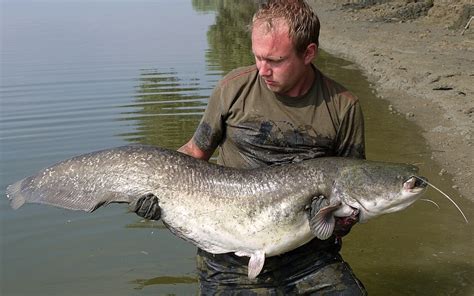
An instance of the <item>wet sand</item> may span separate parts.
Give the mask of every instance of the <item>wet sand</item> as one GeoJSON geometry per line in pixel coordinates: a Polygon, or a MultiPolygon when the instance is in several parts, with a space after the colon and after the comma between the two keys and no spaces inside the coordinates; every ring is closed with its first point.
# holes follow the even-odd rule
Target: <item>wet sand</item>
{"type": "Polygon", "coordinates": [[[315,7],[321,22],[320,48],[354,62],[365,72],[377,91],[379,97],[390,102],[390,111],[413,121],[423,129],[423,134],[431,148],[432,157],[442,168],[439,174],[452,179],[455,187],[465,198],[474,201],[473,171],[474,147],[473,141],[474,121],[474,23],[462,34],[463,26],[452,27],[456,21],[439,11],[453,11],[453,6],[445,10],[435,6],[427,15],[407,20],[395,17],[387,17],[387,11],[393,11],[393,5],[375,5],[371,7],[355,8],[319,0],[309,2],[315,7]]]}

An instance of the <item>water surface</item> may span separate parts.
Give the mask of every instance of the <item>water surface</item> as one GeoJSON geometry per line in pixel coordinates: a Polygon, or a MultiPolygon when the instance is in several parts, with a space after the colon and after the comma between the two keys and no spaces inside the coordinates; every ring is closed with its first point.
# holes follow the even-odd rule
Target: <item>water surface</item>
{"type": "MultiPolygon", "coordinates": [[[[3,1],[1,61],[1,129],[0,188],[53,163],[78,154],[130,143],[145,143],[176,149],[191,136],[204,110],[212,88],[222,76],[233,68],[253,63],[246,26],[254,8],[253,1],[158,0],[154,1],[23,1],[3,1]]],[[[194,257],[195,247],[175,237],[158,222],[146,223],[120,205],[110,206],[89,214],[30,204],[16,211],[10,209],[4,197],[0,201],[0,295],[131,295],[194,294],[196,289],[194,257]]],[[[356,227],[345,240],[343,254],[372,295],[471,295],[474,275],[473,230],[439,194],[431,191],[426,196],[438,202],[441,210],[429,203],[419,202],[404,212],[386,216],[356,227]]],[[[371,86],[353,64],[321,52],[316,64],[327,74],[353,91],[361,100],[366,118],[368,158],[418,164],[425,175],[459,201],[468,216],[474,219],[474,207],[451,188],[450,176],[438,176],[440,169],[430,158],[431,152],[422,138],[420,129],[402,116],[389,113],[388,104],[375,96],[371,86]]]]}

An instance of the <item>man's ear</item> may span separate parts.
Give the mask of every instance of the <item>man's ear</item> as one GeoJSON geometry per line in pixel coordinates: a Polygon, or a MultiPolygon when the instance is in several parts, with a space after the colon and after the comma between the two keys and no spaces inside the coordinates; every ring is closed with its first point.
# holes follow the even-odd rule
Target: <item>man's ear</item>
{"type": "Polygon", "coordinates": [[[310,63],[316,58],[318,51],[318,46],[314,43],[312,43],[307,46],[307,47],[304,54],[304,60],[305,64],[309,64],[310,63]]]}

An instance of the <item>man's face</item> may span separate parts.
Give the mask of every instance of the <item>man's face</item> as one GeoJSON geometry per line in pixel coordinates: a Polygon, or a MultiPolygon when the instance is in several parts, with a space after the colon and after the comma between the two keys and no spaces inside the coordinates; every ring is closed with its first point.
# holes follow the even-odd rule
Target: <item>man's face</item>
{"type": "Polygon", "coordinates": [[[284,21],[274,22],[274,27],[270,30],[263,24],[254,24],[252,32],[252,50],[256,60],[256,65],[260,75],[264,80],[268,88],[276,93],[291,96],[297,96],[302,95],[301,90],[301,86],[304,80],[303,78],[307,72],[309,63],[311,63],[311,59],[305,58],[305,54],[298,54],[294,48],[293,44],[288,35],[288,27],[284,21]]]}

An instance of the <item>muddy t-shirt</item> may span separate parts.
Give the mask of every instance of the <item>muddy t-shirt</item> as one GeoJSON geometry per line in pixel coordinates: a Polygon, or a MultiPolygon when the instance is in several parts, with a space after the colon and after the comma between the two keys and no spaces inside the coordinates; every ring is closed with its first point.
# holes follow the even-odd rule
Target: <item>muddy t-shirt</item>
{"type": "Polygon", "coordinates": [[[210,151],[219,146],[218,163],[225,166],[245,168],[251,168],[266,165],[300,161],[306,159],[325,156],[345,156],[365,158],[363,117],[358,99],[340,85],[325,76],[313,66],[316,76],[312,88],[302,97],[287,97],[276,94],[267,88],[265,82],[261,79],[255,66],[250,66],[237,69],[228,74],[218,83],[211,96],[205,113],[194,135],[194,140],[200,149],[210,151]]]}

